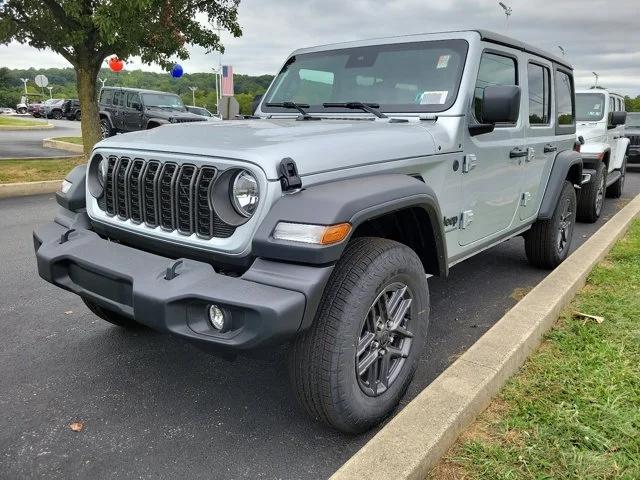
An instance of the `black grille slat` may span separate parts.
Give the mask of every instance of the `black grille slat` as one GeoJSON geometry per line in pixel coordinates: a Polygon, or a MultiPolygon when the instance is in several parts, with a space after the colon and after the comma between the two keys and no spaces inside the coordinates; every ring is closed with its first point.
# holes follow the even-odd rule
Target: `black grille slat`
{"type": "Polygon", "coordinates": [[[630,145],[640,145],[640,135],[628,135],[628,137],[630,141],[630,145]]]}
{"type": "Polygon", "coordinates": [[[108,170],[105,185],[105,194],[98,202],[99,207],[112,217],[116,215],[123,220],[130,220],[135,223],[142,223],[151,228],[161,227],[164,231],[177,231],[185,236],[195,234],[202,239],[227,238],[234,234],[236,227],[226,224],[214,212],[211,203],[211,190],[217,177],[217,170],[210,166],[197,167],[191,164],[163,163],[156,160],[110,156],[108,160],[108,170]]]}
{"type": "Polygon", "coordinates": [[[115,166],[117,162],[117,158],[113,156],[108,158],[108,165],[104,188],[105,190],[105,206],[106,212],[110,215],[115,215],[116,211],[115,210],[114,185],[114,172],[115,166]]]}
{"type": "Polygon", "coordinates": [[[129,211],[128,204],[127,179],[128,170],[130,165],[130,158],[122,157],[116,164],[114,176],[115,185],[114,185],[116,212],[121,219],[126,219],[129,217],[128,212],[129,211]]]}
{"type": "Polygon", "coordinates": [[[141,182],[144,165],[144,161],[140,159],[135,159],[132,164],[129,173],[127,182],[129,195],[129,214],[132,221],[136,223],[140,223],[143,221],[142,206],[142,191],[141,182]]]}
{"type": "Polygon", "coordinates": [[[175,212],[177,229],[179,233],[190,235],[194,232],[194,211],[193,207],[194,201],[194,187],[196,179],[196,175],[197,171],[195,166],[191,165],[183,165],[180,169],[176,183],[176,191],[175,195],[176,201],[175,212]]]}
{"type": "Polygon", "coordinates": [[[162,228],[169,231],[175,230],[175,221],[174,200],[175,183],[178,171],[178,166],[174,163],[165,163],[159,176],[157,188],[158,194],[159,218],[159,223],[162,228]]]}
{"type": "Polygon", "coordinates": [[[143,216],[145,224],[153,228],[157,227],[159,222],[157,211],[157,189],[156,191],[157,178],[160,172],[160,163],[156,161],[149,161],[144,170],[141,183],[142,187],[143,216]]]}

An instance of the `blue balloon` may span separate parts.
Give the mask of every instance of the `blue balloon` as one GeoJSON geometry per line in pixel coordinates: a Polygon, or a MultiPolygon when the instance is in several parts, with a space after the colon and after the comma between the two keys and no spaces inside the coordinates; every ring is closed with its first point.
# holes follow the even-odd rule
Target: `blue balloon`
{"type": "Polygon", "coordinates": [[[175,64],[172,68],[170,72],[172,77],[175,78],[180,78],[183,74],[183,67],[179,64],[175,64]]]}

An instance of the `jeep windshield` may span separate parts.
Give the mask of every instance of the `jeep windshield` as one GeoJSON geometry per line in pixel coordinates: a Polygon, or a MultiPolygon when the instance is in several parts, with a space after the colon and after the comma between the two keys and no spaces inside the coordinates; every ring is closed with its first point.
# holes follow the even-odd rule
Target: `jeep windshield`
{"type": "Polygon", "coordinates": [[[469,44],[464,40],[442,40],[357,47],[300,54],[290,57],[272,84],[261,107],[263,112],[286,113],[287,109],[266,104],[292,102],[309,105],[308,112],[323,113],[354,112],[344,106],[323,106],[323,104],[353,103],[376,104],[382,112],[400,113],[409,112],[441,112],[450,108],[456,100],[469,44]]]}
{"type": "Polygon", "coordinates": [[[576,93],[576,117],[577,121],[596,122],[602,120],[604,115],[605,97],[603,93],[576,93]]]}
{"type": "Polygon", "coordinates": [[[635,112],[631,112],[627,114],[627,118],[625,126],[628,128],[640,128],[640,112],[636,113],[635,112]]]}
{"type": "Polygon", "coordinates": [[[182,111],[184,112],[187,111],[182,101],[179,97],[175,95],[165,94],[161,94],[143,93],[142,97],[145,107],[152,107],[170,109],[182,111]]]}

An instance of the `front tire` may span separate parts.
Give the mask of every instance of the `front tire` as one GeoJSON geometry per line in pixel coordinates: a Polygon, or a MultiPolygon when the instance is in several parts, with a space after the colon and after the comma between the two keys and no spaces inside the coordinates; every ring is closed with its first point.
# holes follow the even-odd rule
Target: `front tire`
{"type": "Polygon", "coordinates": [[[525,249],[528,260],[533,265],[540,268],[553,269],[565,260],[569,253],[575,224],[576,200],[575,190],[571,182],[565,181],[553,215],[549,220],[538,220],[525,235],[525,249]]]}
{"type": "Polygon", "coordinates": [[[600,161],[596,165],[596,173],[589,183],[583,185],[578,195],[577,216],[577,221],[588,223],[593,223],[597,221],[601,214],[604,202],[606,186],[606,165],[600,161]]]}
{"type": "Polygon", "coordinates": [[[412,379],[425,345],[429,315],[429,295],[425,273],[420,260],[413,250],[400,243],[380,238],[357,238],[347,246],[325,289],[322,302],[312,326],[295,340],[290,352],[289,365],[293,388],[300,403],[312,417],[346,433],[362,432],[381,422],[396,407],[412,379]]]}
{"type": "Polygon", "coordinates": [[[52,118],[58,120],[62,119],[62,112],[57,110],[52,113],[52,118]]]}
{"type": "Polygon", "coordinates": [[[111,137],[113,134],[113,130],[111,127],[109,120],[105,118],[104,118],[100,120],[100,126],[101,138],[104,139],[111,137]]]}
{"type": "Polygon", "coordinates": [[[81,298],[90,311],[102,319],[114,325],[127,329],[139,329],[143,327],[142,325],[129,318],[107,309],[102,307],[95,303],[85,298],[81,298]]]}
{"type": "Polygon", "coordinates": [[[619,198],[622,196],[625,182],[626,173],[627,157],[625,156],[622,167],[620,171],[621,172],[621,176],[616,182],[609,186],[606,192],[606,196],[610,198],[619,198]]]}

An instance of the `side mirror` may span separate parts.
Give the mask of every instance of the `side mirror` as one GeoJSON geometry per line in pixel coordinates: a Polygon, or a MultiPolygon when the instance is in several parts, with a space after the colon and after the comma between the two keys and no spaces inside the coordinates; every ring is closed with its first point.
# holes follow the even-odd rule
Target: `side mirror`
{"type": "Polygon", "coordinates": [[[255,96],[251,104],[251,114],[253,115],[257,109],[264,95],[263,94],[259,94],[255,96]]]}
{"type": "Polygon", "coordinates": [[[609,126],[610,128],[614,128],[618,126],[623,125],[626,123],[627,112],[621,111],[615,111],[610,114],[609,126]]]}
{"type": "Polygon", "coordinates": [[[472,125],[469,128],[471,135],[473,136],[493,131],[496,124],[504,123],[511,124],[516,123],[519,117],[521,93],[520,86],[489,86],[484,89],[483,96],[480,109],[481,113],[480,124],[472,125]]]}

